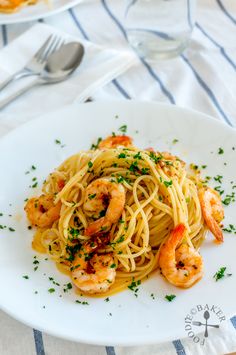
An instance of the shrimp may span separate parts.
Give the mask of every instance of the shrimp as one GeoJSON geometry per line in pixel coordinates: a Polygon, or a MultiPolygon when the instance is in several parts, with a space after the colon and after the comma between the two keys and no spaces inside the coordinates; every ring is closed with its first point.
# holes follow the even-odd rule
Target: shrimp
{"type": "Polygon", "coordinates": [[[111,253],[98,255],[98,254],[93,255],[90,259],[90,257],[95,250],[99,247],[99,243],[92,241],[84,244],[82,248],[78,253],[73,262],[71,269],[72,270],[71,274],[72,280],[75,286],[85,293],[90,294],[106,292],[110,287],[114,283],[116,275],[116,271],[113,257],[111,253]]]}
{"type": "Polygon", "coordinates": [[[85,212],[89,215],[99,219],[91,223],[85,230],[85,235],[89,236],[93,235],[102,231],[108,231],[113,223],[116,223],[119,219],[121,215],[124,208],[125,202],[125,190],[122,184],[112,182],[111,178],[100,178],[93,181],[87,188],[85,194],[85,201],[83,205],[85,212]],[[99,218],[104,212],[106,216],[99,218]]]}
{"type": "Polygon", "coordinates": [[[131,147],[133,146],[132,139],[131,137],[123,135],[118,135],[116,136],[110,136],[103,140],[99,143],[99,149],[108,148],[108,149],[115,148],[122,146],[127,147],[131,147]]]}
{"type": "Polygon", "coordinates": [[[24,208],[26,212],[28,218],[32,225],[43,228],[46,227],[50,227],[60,216],[61,202],[59,202],[55,205],[53,200],[53,196],[47,195],[41,195],[40,197],[36,198],[32,198],[28,200],[24,208]]]}
{"type": "Polygon", "coordinates": [[[192,247],[187,244],[181,244],[179,248],[177,249],[178,244],[182,242],[186,232],[186,228],[184,224],[180,224],[174,228],[166,242],[161,246],[159,254],[159,265],[162,273],[166,278],[169,282],[176,286],[184,288],[189,288],[200,279],[202,278],[203,274],[203,262],[202,258],[198,252],[192,247]]]}
{"type": "Polygon", "coordinates": [[[204,219],[208,227],[218,242],[223,242],[223,234],[220,226],[219,223],[223,220],[224,216],[224,210],[221,201],[220,197],[217,191],[209,187],[205,188],[201,188],[198,193],[201,207],[204,219]]]}

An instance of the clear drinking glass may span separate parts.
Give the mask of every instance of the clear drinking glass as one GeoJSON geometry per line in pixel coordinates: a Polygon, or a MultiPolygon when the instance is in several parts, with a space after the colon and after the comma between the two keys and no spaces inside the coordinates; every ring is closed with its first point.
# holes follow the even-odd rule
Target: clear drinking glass
{"type": "Polygon", "coordinates": [[[128,40],[132,47],[137,51],[140,56],[150,60],[155,60],[161,58],[170,58],[179,55],[188,45],[194,25],[195,12],[196,4],[196,0],[126,0],[125,19],[125,26],[128,40]]]}

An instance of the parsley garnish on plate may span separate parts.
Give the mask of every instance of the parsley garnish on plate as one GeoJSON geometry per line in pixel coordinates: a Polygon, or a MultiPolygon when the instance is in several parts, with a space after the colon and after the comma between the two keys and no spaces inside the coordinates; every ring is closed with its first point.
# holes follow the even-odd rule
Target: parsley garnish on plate
{"type": "Polygon", "coordinates": [[[49,289],[48,290],[49,293],[54,293],[55,291],[55,289],[53,288],[51,288],[49,289]]]}
{"type": "Polygon", "coordinates": [[[229,226],[228,227],[224,227],[222,230],[225,232],[232,233],[236,234],[236,228],[233,224],[229,224],[229,226]]]}
{"type": "Polygon", "coordinates": [[[75,302],[79,304],[85,305],[89,305],[90,304],[86,301],[84,301],[76,300],[75,302]]]}
{"type": "Polygon", "coordinates": [[[177,296],[172,294],[170,295],[166,295],[165,298],[168,302],[172,302],[176,297],[177,296]]]}
{"type": "Polygon", "coordinates": [[[98,137],[97,142],[96,143],[91,145],[90,149],[93,150],[99,149],[98,148],[98,147],[101,141],[102,141],[102,137],[98,137]]]}
{"type": "Polygon", "coordinates": [[[118,130],[123,133],[126,133],[127,131],[127,125],[122,125],[124,126],[121,126],[118,130]]]}
{"type": "Polygon", "coordinates": [[[218,154],[220,155],[225,153],[224,152],[223,148],[220,147],[218,150],[218,154]]]}
{"type": "Polygon", "coordinates": [[[233,275],[228,273],[226,274],[225,275],[226,267],[222,267],[214,274],[213,279],[214,277],[216,282],[217,281],[225,277],[225,276],[229,276],[233,275]]]}

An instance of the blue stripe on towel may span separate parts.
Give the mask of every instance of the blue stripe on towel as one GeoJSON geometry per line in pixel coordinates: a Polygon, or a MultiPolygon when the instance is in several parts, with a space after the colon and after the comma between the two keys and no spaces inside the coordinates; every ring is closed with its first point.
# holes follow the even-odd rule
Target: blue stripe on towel
{"type": "Polygon", "coordinates": [[[5,47],[8,43],[7,29],[6,25],[2,25],[2,38],[3,44],[5,47]]]}
{"type": "Polygon", "coordinates": [[[228,11],[224,6],[225,5],[223,5],[221,0],[216,0],[216,1],[221,9],[228,18],[236,25],[236,20],[228,11]]]}
{"type": "Polygon", "coordinates": [[[127,92],[125,91],[123,87],[121,87],[121,86],[115,78],[112,82],[113,82],[113,83],[123,96],[127,99],[131,99],[131,98],[127,92]]]}
{"type": "Polygon", "coordinates": [[[110,346],[106,346],[106,351],[107,355],[116,355],[115,352],[114,347],[110,346]]]}
{"type": "MultiPolygon", "coordinates": [[[[89,41],[89,37],[82,26],[81,25],[78,19],[73,10],[74,9],[70,9],[68,10],[73,20],[78,28],[85,39],[89,41]]],[[[130,97],[123,87],[120,85],[116,79],[112,80],[112,82],[117,89],[126,99],[130,99],[130,97]]]]}
{"type": "Polygon", "coordinates": [[[226,122],[231,126],[233,126],[229,118],[226,114],[216,98],[213,92],[212,91],[209,87],[199,75],[187,58],[182,54],[181,56],[182,58],[189,67],[193,73],[201,87],[202,87],[209,97],[226,122]]]}
{"type": "Polygon", "coordinates": [[[221,53],[231,66],[236,70],[236,65],[233,61],[228,55],[225,51],[225,49],[214,39],[197,23],[196,22],[196,27],[202,32],[204,36],[208,38],[217,48],[219,48],[221,53]]]}
{"type": "Polygon", "coordinates": [[[176,340],[172,342],[175,348],[177,355],[186,355],[186,353],[182,344],[180,340],[176,340]]]}
{"type": "Polygon", "coordinates": [[[79,21],[78,20],[77,16],[75,14],[73,9],[70,9],[68,10],[76,25],[85,39],[88,40],[89,40],[89,38],[84,30],[81,25],[79,21]]]}
{"type": "Polygon", "coordinates": [[[236,316],[235,316],[230,319],[230,320],[236,330],[236,316]]]}
{"type": "Polygon", "coordinates": [[[190,6],[191,6],[190,4],[190,0],[187,0],[187,15],[189,27],[192,29],[194,25],[194,24],[191,17],[191,13],[190,6]]]}
{"type": "MultiPolygon", "coordinates": [[[[151,67],[144,59],[140,58],[140,60],[154,80],[158,83],[163,93],[169,100],[172,104],[175,104],[175,100],[173,96],[164,85],[159,77],[154,71],[151,67]]],[[[125,38],[126,40],[127,38],[126,33],[124,28],[117,18],[114,15],[109,8],[105,0],[101,0],[101,2],[104,8],[107,13],[115,23],[122,33],[125,38]]]]}
{"type": "Polygon", "coordinates": [[[44,345],[43,343],[42,332],[35,329],[33,329],[33,330],[35,345],[36,354],[39,355],[45,355],[44,345]]]}

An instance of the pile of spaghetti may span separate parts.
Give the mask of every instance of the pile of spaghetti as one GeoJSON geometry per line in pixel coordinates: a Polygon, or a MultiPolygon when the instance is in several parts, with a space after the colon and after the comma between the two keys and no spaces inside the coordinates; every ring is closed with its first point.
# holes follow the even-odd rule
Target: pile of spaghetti
{"type": "Polygon", "coordinates": [[[0,13],[12,13],[17,11],[21,8],[28,5],[33,5],[38,1],[36,0],[1,0],[0,3],[0,13]]]}
{"type": "Polygon", "coordinates": [[[43,194],[27,201],[25,208],[30,223],[37,228],[32,244],[35,250],[48,254],[56,263],[59,269],[70,276],[74,284],[83,294],[108,295],[122,290],[131,285],[137,285],[159,267],[165,278],[174,285],[186,288],[191,286],[203,276],[203,260],[199,253],[199,248],[205,237],[207,230],[211,230],[218,242],[222,242],[223,238],[220,223],[224,216],[224,213],[218,193],[209,187],[200,178],[199,172],[195,169],[187,168],[183,161],[167,152],[157,152],[152,149],[142,150],[134,146],[129,136],[113,136],[105,139],[88,151],[82,151],[63,162],[46,180],[43,187],[43,194]]]}

